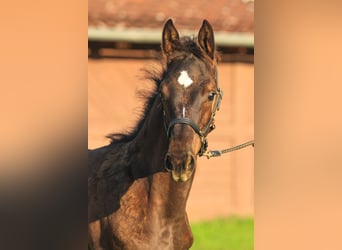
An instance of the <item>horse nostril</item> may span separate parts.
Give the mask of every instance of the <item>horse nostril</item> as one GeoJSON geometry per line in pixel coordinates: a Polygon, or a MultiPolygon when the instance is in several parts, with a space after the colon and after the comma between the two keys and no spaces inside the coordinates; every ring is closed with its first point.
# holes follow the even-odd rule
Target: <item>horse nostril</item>
{"type": "Polygon", "coordinates": [[[172,166],[171,159],[169,155],[166,155],[165,160],[165,167],[168,172],[171,172],[173,168],[172,166]]]}
{"type": "Polygon", "coordinates": [[[191,171],[195,168],[196,162],[194,155],[189,152],[185,155],[181,156],[175,156],[169,153],[165,156],[165,169],[169,172],[171,172],[177,170],[177,172],[187,171],[191,171]]]}
{"type": "Polygon", "coordinates": [[[193,154],[188,154],[187,161],[186,159],[185,169],[188,170],[192,170],[194,168],[195,164],[195,160],[193,156],[191,155],[193,154]]]}

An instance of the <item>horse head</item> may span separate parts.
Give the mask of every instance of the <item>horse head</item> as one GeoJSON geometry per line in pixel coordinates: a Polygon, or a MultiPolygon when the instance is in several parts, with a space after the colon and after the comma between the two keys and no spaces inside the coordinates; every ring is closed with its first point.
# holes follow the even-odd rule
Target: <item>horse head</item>
{"type": "Polygon", "coordinates": [[[217,57],[215,48],[214,33],[212,28],[208,21],[204,20],[198,34],[197,39],[192,39],[188,37],[181,38],[171,19],[164,25],[162,36],[162,50],[166,63],[166,69],[161,82],[159,92],[163,108],[165,128],[169,141],[168,150],[165,157],[165,168],[172,173],[173,180],[177,182],[180,181],[184,182],[190,179],[194,172],[196,167],[197,155],[201,156],[206,151],[207,143],[206,137],[209,132],[214,129],[214,119],[215,113],[219,106],[222,94],[217,81],[217,57]]]}

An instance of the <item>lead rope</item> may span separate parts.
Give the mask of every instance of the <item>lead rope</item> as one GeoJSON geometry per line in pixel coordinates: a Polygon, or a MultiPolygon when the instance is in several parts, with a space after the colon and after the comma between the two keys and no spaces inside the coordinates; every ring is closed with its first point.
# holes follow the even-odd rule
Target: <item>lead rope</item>
{"type": "Polygon", "coordinates": [[[206,156],[208,160],[209,159],[212,157],[216,157],[220,156],[225,153],[231,152],[237,150],[250,146],[253,146],[254,148],[254,140],[252,140],[247,142],[230,148],[221,150],[212,150],[204,152],[201,156],[206,156]]]}
{"type": "MultiPolygon", "coordinates": [[[[199,156],[206,156],[208,160],[209,159],[212,157],[217,157],[222,155],[222,154],[238,150],[249,146],[253,146],[254,148],[254,140],[252,140],[245,143],[229,148],[221,150],[210,150],[200,154],[199,156]]],[[[220,96],[221,99],[223,95],[223,93],[222,91],[219,87],[218,89],[220,96]]],[[[216,67],[216,82],[218,86],[218,72],[216,67]]],[[[217,110],[219,109],[219,107],[220,103],[219,102],[217,110]]],[[[207,146],[207,142],[206,140],[206,144],[207,146]]],[[[215,117],[215,112],[214,115],[215,117]]],[[[215,111],[216,113],[216,110],[215,111]]]]}

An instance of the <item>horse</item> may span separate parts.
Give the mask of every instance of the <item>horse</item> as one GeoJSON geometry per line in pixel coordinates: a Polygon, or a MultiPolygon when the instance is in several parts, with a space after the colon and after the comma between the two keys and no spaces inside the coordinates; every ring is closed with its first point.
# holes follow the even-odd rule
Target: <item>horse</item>
{"type": "Polygon", "coordinates": [[[146,98],[143,115],[132,132],[112,134],[108,137],[112,140],[109,145],[88,151],[89,172],[88,181],[88,249],[104,250],[121,249],[159,249],[189,249],[194,241],[186,211],[186,205],[196,169],[197,157],[204,155],[207,149],[207,135],[215,128],[214,118],[222,97],[222,92],[218,85],[217,74],[218,54],[215,47],[213,27],[204,19],[197,37],[181,36],[170,18],[164,25],[162,33],[161,52],[161,69],[159,74],[151,73],[154,89],[146,98]]]}

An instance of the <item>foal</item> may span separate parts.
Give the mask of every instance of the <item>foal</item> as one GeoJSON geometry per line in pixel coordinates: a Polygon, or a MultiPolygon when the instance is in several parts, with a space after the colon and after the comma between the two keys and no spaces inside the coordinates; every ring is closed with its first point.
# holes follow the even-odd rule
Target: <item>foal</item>
{"type": "Polygon", "coordinates": [[[181,38],[172,21],[168,20],[164,26],[162,35],[163,71],[158,77],[154,76],[155,92],[147,99],[144,114],[134,131],[127,135],[117,134],[111,136],[112,142],[107,146],[89,151],[88,204],[89,240],[88,249],[104,249],[153,249],[190,249],[193,239],[186,212],[186,204],[193,180],[196,167],[197,155],[202,155],[206,150],[206,136],[214,127],[214,116],[221,99],[221,92],[217,84],[217,63],[213,29],[205,19],[195,40],[188,37],[181,38]]]}

